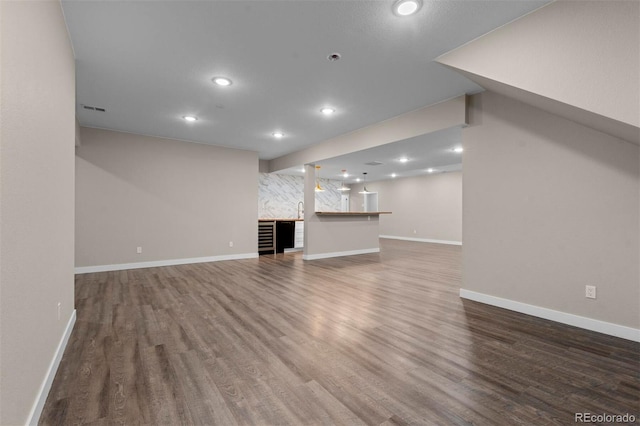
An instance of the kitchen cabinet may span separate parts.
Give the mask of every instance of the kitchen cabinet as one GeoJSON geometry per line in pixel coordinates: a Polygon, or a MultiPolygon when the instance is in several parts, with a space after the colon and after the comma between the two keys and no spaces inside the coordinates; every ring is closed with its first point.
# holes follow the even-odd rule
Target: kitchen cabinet
{"type": "Polygon", "coordinates": [[[304,222],[302,221],[296,221],[295,224],[294,246],[294,248],[298,249],[302,249],[304,246],[304,222]]]}

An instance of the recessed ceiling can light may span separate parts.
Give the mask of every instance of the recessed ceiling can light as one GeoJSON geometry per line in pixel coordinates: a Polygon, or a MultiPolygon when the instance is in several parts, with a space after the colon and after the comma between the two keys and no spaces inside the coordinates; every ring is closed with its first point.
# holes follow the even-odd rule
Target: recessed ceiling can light
{"type": "Polygon", "coordinates": [[[327,56],[327,58],[328,60],[334,62],[332,61],[337,61],[341,59],[341,54],[337,53],[331,53],[331,54],[327,56]]]}
{"type": "Polygon", "coordinates": [[[398,161],[402,162],[400,163],[404,163],[408,162],[408,158],[404,157],[400,158],[398,161]]]}
{"type": "Polygon", "coordinates": [[[428,169],[427,170],[428,173],[433,173],[434,171],[434,169],[432,168],[430,168],[428,169]]]}
{"type": "Polygon", "coordinates": [[[335,111],[335,109],[330,107],[324,107],[319,111],[323,114],[327,116],[332,115],[335,111]]]}
{"type": "Polygon", "coordinates": [[[212,80],[216,85],[223,86],[230,86],[232,83],[233,82],[229,79],[225,77],[216,77],[212,78],[212,80]]]}
{"type": "Polygon", "coordinates": [[[461,153],[463,152],[463,148],[461,147],[455,147],[457,148],[453,148],[452,151],[456,153],[461,153]]]}
{"type": "Polygon", "coordinates": [[[277,131],[272,133],[272,136],[278,139],[282,138],[284,137],[284,133],[277,131]]]}
{"type": "Polygon", "coordinates": [[[396,173],[392,173],[391,176],[393,178],[395,178],[397,176],[396,173]]]}
{"type": "Polygon", "coordinates": [[[186,121],[190,122],[194,122],[198,120],[197,117],[193,116],[183,116],[183,119],[186,121]]]}
{"type": "Polygon", "coordinates": [[[393,9],[396,14],[400,16],[407,16],[411,15],[415,13],[419,10],[422,5],[422,0],[399,0],[394,3],[393,9]]]}

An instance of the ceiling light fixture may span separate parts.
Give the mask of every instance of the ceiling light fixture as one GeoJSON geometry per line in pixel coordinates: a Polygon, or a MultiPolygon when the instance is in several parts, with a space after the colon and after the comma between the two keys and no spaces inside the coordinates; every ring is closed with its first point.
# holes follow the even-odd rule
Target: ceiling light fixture
{"type": "Polygon", "coordinates": [[[461,147],[456,147],[451,150],[456,153],[461,153],[463,152],[463,148],[461,147]]]}
{"type": "Polygon", "coordinates": [[[409,161],[408,158],[404,157],[400,158],[398,161],[402,162],[400,163],[405,163],[409,161]]]}
{"type": "Polygon", "coordinates": [[[194,122],[198,120],[198,118],[194,116],[183,116],[183,119],[188,122],[194,122]]]}
{"type": "Polygon", "coordinates": [[[323,115],[327,116],[332,115],[335,111],[336,110],[330,107],[325,107],[320,110],[323,115]]]}
{"type": "Polygon", "coordinates": [[[273,132],[272,135],[274,138],[280,139],[284,137],[284,133],[277,131],[275,132],[273,132]]]}
{"type": "Polygon", "coordinates": [[[430,169],[427,169],[428,174],[429,173],[433,173],[435,170],[432,168],[428,168],[430,169]]]}
{"type": "Polygon", "coordinates": [[[350,191],[352,189],[348,187],[347,187],[344,182],[344,178],[348,177],[348,174],[345,168],[344,170],[343,168],[342,173],[343,178],[341,187],[338,190],[342,192],[350,191]]]}
{"type": "Polygon", "coordinates": [[[325,190],[321,187],[320,182],[320,171],[321,167],[320,165],[316,165],[315,167],[316,171],[316,183],[315,192],[324,192],[325,190]]]}
{"type": "Polygon", "coordinates": [[[363,190],[358,193],[361,194],[368,194],[370,191],[367,190],[366,185],[366,178],[367,172],[363,172],[363,190]]]}
{"type": "Polygon", "coordinates": [[[407,16],[411,15],[415,13],[419,10],[422,5],[422,0],[399,0],[394,3],[393,9],[396,14],[400,16],[407,16]]]}
{"type": "Polygon", "coordinates": [[[396,173],[392,173],[391,176],[393,178],[395,178],[397,176],[396,173]]]}
{"type": "Polygon", "coordinates": [[[223,86],[230,86],[232,83],[233,82],[229,79],[225,77],[216,77],[212,78],[212,80],[216,85],[223,86]]]}
{"type": "Polygon", "coordinates": [[[327,56],[327,59],[332,62],[337,61],[341,59],[341,54],[339,53],[331,53],[331,54],[327,56]]]}

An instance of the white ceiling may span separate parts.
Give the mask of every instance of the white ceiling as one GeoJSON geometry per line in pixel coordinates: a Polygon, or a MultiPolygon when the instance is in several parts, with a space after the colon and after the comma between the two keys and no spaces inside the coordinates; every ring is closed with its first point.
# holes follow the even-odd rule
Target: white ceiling
{"type": "Polygon", "coordinates": [[[338,135],[462,94],[481,91],[477,84],[432,61],[438,56],[543,5],[548,1],[427,1],[416,15],[402,18],[392,13],[392,1],[329,0],[325,1],[80,1],[62,0],[63,7],[77,61],[77,115],[81,125],[258,151],[260,159],[270,159],[293,152],[338,135]],[[217,87],[210,81],[213,76],[227,76],[233,80],[231,87],[217,87]],[[329,105],[338,111],[331,117],[322,116],[319,108],[329,105]],[[335,62],[327,61],[327,55],[338,51],[343,58],[335,62]],[[277,130],[285,132],[285,138],[275,141],[271,134],[277,130]],[[84,110],[82,104],[104,108],[106,112],[84,110]],[[197,115],[198,122],[188,123],[181,118],[186,115],[197,115]]]}
{"type": "MultiPolygon", "coordinates": [[[[363,178],[363,172],[367,173],[366,181],[373,181],[393,179],[392,173],[398,179],[406,177],[428,174],[428,169],[433,169],[433,173],[441,173],[462,170],[462,153],[455,153],[452,148],[461,147],[461,127],[455,127],[439,131],[345,155],[317,162],[316,165],[321,166],[320,175],[321,179],[332,179],[343,180],[348,184],[355,183],[357,178],[363,178]],[[342,170],[346,170],[349,176],[344,180],[342,170]],[[383,164],[373,166],[365,163],[380,162],[383,164]],[[407,162],[401,162],[400,158],[407,158],[407,162]]],[[[303,166],[277,172],[281,174],[304,175],[303,166]]]]}

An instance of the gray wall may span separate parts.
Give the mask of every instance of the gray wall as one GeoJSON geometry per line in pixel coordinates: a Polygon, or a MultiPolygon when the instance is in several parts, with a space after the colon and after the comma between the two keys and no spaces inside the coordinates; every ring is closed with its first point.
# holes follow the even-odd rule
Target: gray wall
{"type": "Polygon", "coordinates": [[[1,56],[0,115],[3,119],[0,131],[0,235],[0,425],[26,424],[74,309],[73,263],[74,215],[75,67],[73,55],[59,2],[17,2],[1,1],[0,6],[1,56]],[[58,302],[62,306],[58,318],[58,302]]]}
{"type": "MultiPolygon", "coordinates": [[[[380,215],[380,235],[404,238],[446,241],[451,242],[462,242],[462,172],[451,172],[366,183],[368,190],[378,192],[379,211],[392,211],[392,215],[380,215]]],[[[357,193],[362,190],[362,184],[354,184],[352,188],[350,201],[351,211],[363,211],[363,195],[357,193]]]]}
{"type": "Polygon", "coordinates": [[[556,1],[456,49],[443,55],[438,61],[460,71],[486,89],[498,92],[616,136],[640,143],[640,78],[640,50],[638,46],[640,22],[640,1],[556,1]]]}
{"type": "Polygon", "coordinates": [[[172,140],[87,128],[82,128],[82,145],[77,149],[76,164],[76,266],[91,266],[257,253],[257,220],[258,162],[257,153],[172,140]],[[138,246],[144,248],[141,254],[135,253],[138,246]]]}
{"type": "Polygon", "coordinates": [[[315,182],[315,171],[313,165],[305,165],[306,174],[304,179],[305,207],[304,246],[303,259],[312,259],[320,257],[329,257],[348,252],[352,254],[366,252],[379,251],[379,221],[377,216],[345,217],[333,217],[319,216],[312,212],[319,211],[316,207],[316,196],[314,192],[315,182]]]}
{"type": "Polygon", "coordinates": [[[639,220],[640,216],[640,174],[639,147],[535,108],[490,92],[474,96],[471,103],[470,126],[463,130],[464,155],[463,196],[464,232],[463,263],[464,289],[634,328],[640,328],[639,220]],[[585,284],[597,285],[597,300],[585,299],[585,284]]]}

